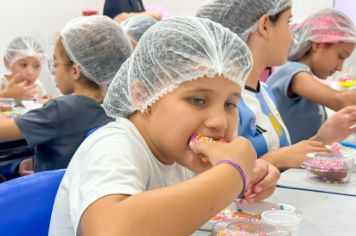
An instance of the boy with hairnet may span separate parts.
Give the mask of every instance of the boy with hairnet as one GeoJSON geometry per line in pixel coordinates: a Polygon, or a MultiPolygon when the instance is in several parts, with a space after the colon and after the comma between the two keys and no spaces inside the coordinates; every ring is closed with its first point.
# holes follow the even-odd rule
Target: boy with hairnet
{"type": "MultiPolygon", "coordinates": [[[[290,26],[292,0],[212,0],[203,5],[198,11],[197,16],[210,19],[227,27],[244,39],[252,53],[254,63],[252,70],[246,82],[245,88],[242,92],[242,98],[238,108],[240,121],[238,133],[252,142],[257,152],[258,157],[268,161],[280,169],[285,169],[293,167],[299,168],[305,159],[306,153],[328,151],[324,144],[341,141],[353,132],[355,132],[356,128],[351,128],[356,122],[356,106],[345,108],[336,113],[325,122],[314,136],[293,145],[291,144],[288,130],[283,121],[276,106],[276,100],[267,84],[259,81],[260,76],[266,67],[281,65],[286,62],[291,41],[290,26]]],[[[303,126],[308,123],[304,121],[303,126]]]]}
{"type": "Polygon", "coordinates": [[[51,67],[57,86],[64,95],[51,100],[40,109],[31,111],[12,120],[0,116],[0,140],[8,140],[25,138],[29,145],[35,147],[34,171],[39,171],[66,168],[76,149],[85,138],[90,130],[103,126],[112,120],[105,113],[101,105],[108,85],[122,64],[131,55],[132,47],[124,31],[110,18],[102,16],[89,16],[75,19],[69,22],[60,33],[60,37],[56,43],[51,67]]]}
{"type": "Polygon", "coordinates": [[[143,35],[131,57],[123,64],[110,86],[104,101],[105,110],[117,120],[97,131],[82,143],[73,158],[58,190],[51,219],[49,235],[189,235],[234,200],[237,196],[258,199],[269,196],[273,191],[279,175],[277,169],[261,160],[255,163],[256,154],[251,145],[246,139],[233,136],[237,125],[236,108],[244,82],[251,69],[252,59],[248,49],[238,36],[220,25],[209,20],[192,17],[173,17],[159,22],[153,26],[143,35]],[[205,143],[195,140],[196,134],[201,134],[213,143],[205,143]],[[255,187],[261,190],[255,194],[246,190],[255,187]]]}
{"type": "Polygon", "coordinates": [[[348,105],[356,105],[356,91],[339,91],[331,88],[315,79],[315,78],[324,79],[332,75],[337,71],[341,71],[345,60],[352,54],[356,43],[356,28],[352,21],[343,13],[338,10],[332,9],[324,9],[313,14],[308,17],[301,23],[295,24],[291,27],[293,40],[289,54],[289,61],[270,77],[267,82],[273,93],[276,98],[276,105],[289,131],[292,144],[311,137],[316,134],[318,130],[327,118],[324,106],[331,108],[333,110],[337,111],[348,105]],[[301,123],[304,125],[303,129],[299,128],[301,123]]]}
{"type": "Polygon", "coordinates": [[[153,25],[159,21],[150,16],[146,16],[142,15],[143,16],[134,16],[127,19],[120,24],[124,30],[128,35],[131,41],[132,46],[135,48],[138,42],[144,33],[153,25]]]}
{"type": "Polygon", "coordinates": [[[38,80],[45,57],[44,51],[39,43],[31,37],[25,36],[21,36],[12,40],[7,47],[6,54],[3,59],[5,66],[11,73],[0,76],[0,97],[6,97],[18,99],[40,99],[46,97],[46,92],[44,86],[41,81],[38,80]]]}

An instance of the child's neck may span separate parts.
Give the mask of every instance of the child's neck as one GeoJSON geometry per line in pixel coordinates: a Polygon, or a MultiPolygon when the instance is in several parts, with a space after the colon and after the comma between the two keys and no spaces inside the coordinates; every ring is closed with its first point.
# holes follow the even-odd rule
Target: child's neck
{"type": "Polygon", "coordinates": [[[298,62],[303,64],[309,67],[312,72],[312,61],[310,56],[306,55],[302,57],[298,62]]]}
{"type": "Polygon", "coordinates": [[[75,95],[84,96],[88,97],[94,100],[99,103],[102,102],[104,97],[105,93],[102,89],[97,89],[86,87],[80,86],[76,86],[74,92],[75,95]]]}
{"type": "Polygon", "coordinates": [[[252,70],[246,82],[246,86],[255,90],[257,90],[260,77],[262,73],[266,67],[266,65],[262,63],[259,62],[259,60],[254,60],[254,62],[252,70]]]}

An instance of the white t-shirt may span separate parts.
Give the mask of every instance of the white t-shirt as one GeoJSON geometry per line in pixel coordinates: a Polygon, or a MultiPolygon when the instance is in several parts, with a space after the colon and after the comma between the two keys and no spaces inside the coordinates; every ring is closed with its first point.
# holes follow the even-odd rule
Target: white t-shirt
{"type": "Polygon", "coordinates": [[[77,231],[82,214],[89,205],[101,197],[112,194],[126,194],[131,195],[143,192],[149,190],[163,187],[182,182],[193,177],[194,173],[178,164],[169,165],[165,165],[158,161],[152,153],[141,135],[134,125],[128,120],[120,117],[116,122],[112,122],[96,131],[83,142],[73,157],[67,169],[59,188],[55,201],[50,224],[49,235],[80,235],[79,230],[77,231]]]}
{"type": "MultiPolygon", "coordinates": [[[[46,95],[47,95],[45,88],[43,84],[40,80],[37,79],[35,82],[35,87],[36,85],[34,97],[36,99],[40,99],[46,95]]],[[[9,81],[4,75],[0,75],[0,91],[4,89],[9,82],[9,81]]]]}

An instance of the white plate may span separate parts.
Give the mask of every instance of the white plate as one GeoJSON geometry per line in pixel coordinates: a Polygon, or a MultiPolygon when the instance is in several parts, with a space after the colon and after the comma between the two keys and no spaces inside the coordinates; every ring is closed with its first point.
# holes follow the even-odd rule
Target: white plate
{"type": "MultiPolygon", "coordinates": [[[[265,201],[261,201],[252,204],[244,203],[238,204],[232,203],[226,208],[229,209],[235,209],[238,207],[242,209],[245,212],[253,214],[260,214],[265,211],[273,209],[280,209],[295,212],[295,207],[287,204],[281,203],[273,203],[265,201]]],[[[210,220],[199,228],[202,230],[206,230],[208,231],[212,230],[213,224],[217,222],[216,220],[210,220]]]]}

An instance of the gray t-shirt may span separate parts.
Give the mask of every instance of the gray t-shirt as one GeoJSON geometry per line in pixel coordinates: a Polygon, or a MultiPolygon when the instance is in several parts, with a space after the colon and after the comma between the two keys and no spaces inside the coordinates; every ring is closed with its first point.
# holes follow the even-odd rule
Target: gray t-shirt
{"type": "Polygon", "coordinates": [[[66,95],[49,101],[40,109],[34,110],[16,118],[15,121],[29,145],[35,147],[34,168],[36,172],[40,171],[66,168],[76,150],[85,138],[88,132],[93,129],[104,125],[114,120],[107,116],[102,106],[92,99],[84,96],[72,95],[66,95]]]}
{"type": "Polygon", "coordinates": [[[316,134],[321,126],[327,118],[324,107],[300,96],[290,97],[288,95],[288,90],[294,76],[300,72],[306,72],[311,74],[309,67],[299,62],[288,62],[280,68],[268,78],[267,83],[272,91],[276,99],[276,105],[286,125],[290,135],[291,143],[294,144],[300,141],[308,139],[316,134]]]}

